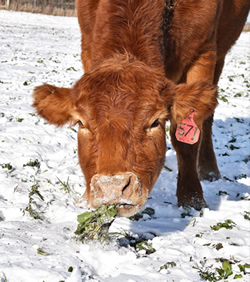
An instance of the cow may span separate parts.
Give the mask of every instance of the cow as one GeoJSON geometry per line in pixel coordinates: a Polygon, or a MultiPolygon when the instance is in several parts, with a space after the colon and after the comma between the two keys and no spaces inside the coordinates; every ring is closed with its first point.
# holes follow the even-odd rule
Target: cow
{"type": "Polygon", "coordinates": [[[70,88],[61,88],[46,84],[36,87],[33,94],[35,107],[38,114],[52,124],[59,126],[67,124],[78,125],[78,148],[79,162],[86,181],[86,190],[83,196],[88,202],[89,207],[94,208],[107,204],[116,203],[120,216],[131,216],[140,210],[146,202],[164,164],[166,151],[165,122],[169,119],[171,140],[177,155],[178,164],[177,193],[178,206],[188,205],[198,210],[207,207],[200,180],[213,180],[221,178],[212,144],[212,131],[213,115],[217,102],[217,85],[223,66],[226,54],[240,35],[249,11],[250,4],[249,0],[124,0],[76,0],[78,19],[82,36],[81,43],[82,47],[81,58],[85,74],[70,88]]]}

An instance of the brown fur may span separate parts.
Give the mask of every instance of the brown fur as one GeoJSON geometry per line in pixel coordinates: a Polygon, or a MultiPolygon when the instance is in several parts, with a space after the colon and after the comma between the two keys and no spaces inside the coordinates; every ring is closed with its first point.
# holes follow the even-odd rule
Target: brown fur
{"type": "MultiPolygon", "coordinates": [[[[34,105],[38,113],[50,122],[60,126],[68,122],[76,123],[80,121],[78,136],[79,161],[87,183],[85,195],[91,206],[95,208],[95,195],[103,195],[100,187],[107,187],[106,183],[101,185],[105,175],[125,175],[121,182],[125,187],[116,188],[115,194],[122,196],[109,201],[130,204],[129,210],[122,206],[119,211],[121,215],[129,216],[142,207],[160,172],[165,160],[165,121],[170,118],[172,143],[177,153],[179,170],[177,186],[178,205],[188,204],[198,209],[206,205],[200,183],[197,165],[199,159],[200,178],[219,177],[219,172],[213,150],[211,138],[212,115],[217,104],[216,86],[211,83],[217,83],[221,72],[225,55],[240,33],[249,10],[249,0],[192,0],[188,1],[180,0],[171,1],[159,0],[77,0],[78,18],[82,34],[82,58],[85,74],[72,89],[59,88],[47,85],[37,87],[34,92],[34,105]],[[175,132],[177,124],[183,120],[191,110],[195,111],[194,119],[201,131],[201,137],[198,143],[190,145],[176,141],[175,132]],[[171,8],[170,2],[174,2],[171,8]],[[94,175],[96,181],[92,181],[94,175]]],[[[108,203],[109,199],[104,199],[102,203],[108,203]]]]}

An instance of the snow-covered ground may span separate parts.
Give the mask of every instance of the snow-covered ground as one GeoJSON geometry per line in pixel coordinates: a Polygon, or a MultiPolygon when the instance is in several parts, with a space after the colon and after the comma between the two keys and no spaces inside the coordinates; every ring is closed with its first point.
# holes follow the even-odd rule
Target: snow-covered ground
{"type": "Polygon", "coordinates": [[[109,281],[195,281],[225,279],[229,273],[228,282],[237,277],[240,281],[250,281],[250,175],[250,144],[249,140],[250,108],[249,96],[250,92],[250,33],[243,33],[235,46],[228,54],[223,75],[220,82],[220,97],[214,124],[214,145],[222,178],[214,182],[202,182],[205,198],[210,208],[203,211],[203,215],[192,209],[177,208],[175,195],[177,167],[176,157],[168,138],[168,150],[166,154],[166,166],[172,170],[163,169],[146,206],[155,210],[153,217],[146,214],[138,221],[132,221],[127,218],[117,218],[109,230],[126,235],[127,239],[114,238],[110,244],[103,246],[98,243],[83,244],[75,240],[74,235],[77,225],[77,215],[87,210],[76,205],[85,188],[84,180],[78,162],[76,132],[70,128],[59,129],[46,123],[35,114],[32,106],[32,91],[34,87],[46,82],[60,86],[70,87],[83,73],[80,59],[80,34],[76,18],[68,18],[4,11],[0,11],[0,263],[0,281],[16,281],[109,281]],[[144,238],[149,250],[136,250],[132,242],[144,238]]]}

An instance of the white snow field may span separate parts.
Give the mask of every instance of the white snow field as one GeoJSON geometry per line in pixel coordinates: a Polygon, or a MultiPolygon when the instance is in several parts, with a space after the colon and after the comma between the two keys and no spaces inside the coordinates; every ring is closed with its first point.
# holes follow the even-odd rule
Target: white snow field
{"type": "Polygon", "coordinates": [[[213,129],[214,145],[222,178],[214,182],[202,182],[205,197],[210,209],[204,209],[202,214],[190,208],[178,208],[176,198],[177,161],[168,136],[168,149],[166,155],[166,168],[162,172],[145,207],[149,207],[155,211],[154,215],[145,214],[137,222],[126,218],[117,218],[112,225],[110,231],[119,233],[107,246],[96,242],[83,243],[76,240],[74,233],[77,226],[77,216],[87,210],[76,205],[85,189],[84,179],[78,163],[77,150],[77,128],[56,128],[37,116],[31,106],[33,88],[45,82],[59,86],[70,87],[83,73],[80,57],[80,34],[77,19],[7,11],[0,10],[0,264],[0,280],[12,282],[43,281],[47,282],[64,281],[70,282],[91,281],[125,282],[130,281],[209,281],[228,280],[250,281],[250,175],[250,126],[250,33],[242,33],[237,43],[228,54],[219,86],[220,92],[219,105],[216,110],[213,129]],[[142,248],[135,247],[135,242],[145,239],[142,248]]]}

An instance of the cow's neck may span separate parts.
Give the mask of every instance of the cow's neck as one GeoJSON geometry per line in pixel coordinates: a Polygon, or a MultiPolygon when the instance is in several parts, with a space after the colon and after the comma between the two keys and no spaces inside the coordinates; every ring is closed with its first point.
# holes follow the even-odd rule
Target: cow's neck
{"type": "Polygon", "coordinates": [[[94,27],[92,49],[92,61],[91,68],[94,68],[104,60],[113,56],[118,53],[128,53],[134,56],[139,60],[154,68],[161,68],[164,74],[163,57],[164,52],[162,49],[162,37],[163,15],[166,4],[165,0],[130,1],[110,0],[100,0],[96,15],[96,22],[94,27]]]}

